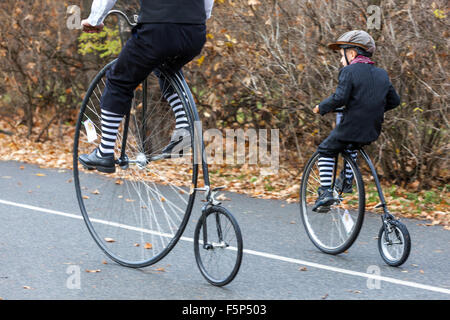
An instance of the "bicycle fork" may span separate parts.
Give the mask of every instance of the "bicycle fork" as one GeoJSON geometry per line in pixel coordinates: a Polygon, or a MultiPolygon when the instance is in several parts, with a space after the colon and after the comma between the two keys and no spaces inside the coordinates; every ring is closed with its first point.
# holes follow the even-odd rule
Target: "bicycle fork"
{"type": "Polygon", "coordinates": [[[216,222],[216,228],[218,240],[217,244],[213,242],[212,243],[208,241],[207,220],[206,212],[209,207],[214,206],[218,206],[222,203],[215,199],[215,195],[221,190],[224,189],[224,186],[214,188],[211,190],[209,186],[202,188],[195,188],[196,191],[202,191],[206,192],[206,199],[207,203],[202,207],[202,215],[201,217],[203,233],[203,248],[207,250],[218,248],[225,248],[229,246],[223,239],[223,233],[219,215],[219,213],[214,213],[216,222]]]}

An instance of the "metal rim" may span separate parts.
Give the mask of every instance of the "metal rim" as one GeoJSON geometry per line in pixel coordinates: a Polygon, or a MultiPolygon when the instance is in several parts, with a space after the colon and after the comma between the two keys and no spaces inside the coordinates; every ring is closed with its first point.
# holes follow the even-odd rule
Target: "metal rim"
{"type": "MultiPolygon", "coordinates": [[[[197,224],[194,237],[194,250],[197,264],[202,274],[208,282],[216,286],[223,286],[229,283],[234,279],[238,272],[241,264],[243,248],[241,231],[237,222],[233,216],[226,209],[216,206],[208,208],[204,215],[197,224]],[[203,248],[203,240],[199,239],[203,236],[203,219],[207,219],[215,214],[224,218],[220,220],[223,228],[225,241],[218,242],[211,241],[212,246],[208,249],[203,248]],[[215,275],[207,264],[206,257],[201,253],[208,251],[209,257],[208,262],[214,261],[217,272],[218,268],[223,266],[223,261],[219,254],[235,252],[228,260],[232,260],[233,265],[230,269],[222,273],[222,276],[217,276],[218,271],[215,275]],[[233,235],[236,243],[234,247],[230,245],[231,241],[226,239],[227,231],[227,227],[224,227],[223,222],[228,220],[228,234],[233,235]]],[[[211,218],[207,221],[211,224],[211,218]]],[[[213,223],[215,228],[217,226],[213,223]]]]}
{"type": "Polygon", "coordinates": [[[402,259],[405,249],[405,239],[403,233],[400,228],[394,225],[391,225],[392,231],[388,233],[388,239],[394,243],[388,244],[385,239],[386,231],[384,227],[379,240],[382,252],[385,258],[390,261],[395,262],[399,261],[402,259]],[[399,244],[397,242],[401,242],[401,245],[394,247],[394,246],[399,244]]]}

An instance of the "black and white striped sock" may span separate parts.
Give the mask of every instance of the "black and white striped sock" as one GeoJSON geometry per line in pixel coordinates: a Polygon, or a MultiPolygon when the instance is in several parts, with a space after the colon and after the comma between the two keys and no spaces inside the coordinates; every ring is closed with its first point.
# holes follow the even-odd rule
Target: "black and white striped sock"
{"type": "Polygon", "coordinates": [[[98,149],[97,155],[102,157],[109,156],[114,156],[114,149],[118,131],[118,129],[122,120],[123,116],[112,112],[101,109],[101,124],[102,134],[101,141],[100,145],[98,149]]]}
{"type": "MultiPolygon", "coordinates": [[[[353,179],[353,173],[350,164],[349,165],[347,161],[345,164],[345,177],[348,179],[353,179]]],[[[352,151],[348,150],[347,152],[350,154],[354,162],[356,162],[357,158],[357,151],[352,151]]]]}
{"type": "Polygon", "coordinates": [[[327,157],[320,157],[318,161],[320,180],[321,187],[327,188],[331,187],[332,182],[333,170],[335,162],[335,158],[327,157]]]}
{"type": "Polygon", "coordinates": [[[174,93],[172,94],[164,96],[172,108],[173,111],[176,119],[176,123],[175,130],[183,128],[189,127],[189,124],[187,116],[183,108],[183,107],[182,103],[177,94],[178,93],[174,93]]]}

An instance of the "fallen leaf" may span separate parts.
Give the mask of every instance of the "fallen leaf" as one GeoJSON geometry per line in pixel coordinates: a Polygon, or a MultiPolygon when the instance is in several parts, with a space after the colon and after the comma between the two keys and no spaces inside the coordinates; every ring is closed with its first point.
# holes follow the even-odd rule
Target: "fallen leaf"
{"type": "Polygon", "coordinates": [[[424,271],[422,270],[418,271],[422,274],[424,274],[424,271]]]}
{"type": "Polygon", "coordinates": [[[86,269],[85,271],[88,273],[97,273],[102,271],[99,269],[92,270],[86,269]]]}
{"type": "Polygon", "coordinates": [[[21,170],[24,170],[25,167],[23,165],[19,167],[21,170]]]}
{"type": "Polygon", "coordinates": [[[24,289],[34,289],[32,287],[28,286],[23,286],[24,289]]]}
{"type": "Polygon", "coordinates": [[[134,245],[135,247],[139,247],[141,245],[139,243],[135,243],[134,245]]]}
{"type": "Polygon", "coordinates": [[[41,177],[45,176],[47,175],[42,173],[38,173],[34,175],[41,177]]]}
{"type": "Polygon", "coordinates": [[[152,249],[152,244],[147,242],[146,244],[145,242],[144,248],[147,249],[152,249]]]}
{"type": "Polygon", "coordinates": [[[89,199],[89,196],[85,195],[83,195],[82,198],[85,199],[89,199]]]}
{"type": "Polygon", "coordinates": [[[328,294],[326,294],[320,298],[325,299],[328,297],[328,294]]]}
{"type": "Polygon", "coordinates": [[[162,267],[155,269],[155,271],[165,272],[165,269],[162,267]]]}
{"type": "Polygon", "coordinates": [[[106,240],[104,241],[111,243],[115,242],[115,240],[111,238],[107,238],[109,237],[103,239],[106,240]]]}
{"type": "Polygon", "coordinates": [[[302,267],[297,270],[301,271],[307,271],[307,268],[306,267],[302,267]]]}
{"type": "Polygon", "coordinates": [[[125,199],[126,202],[133,202],[136,200],[131,199],[127,199],[129,198],[125,199]]]}
{"type": "Polygon", "coordinates": [[[115,184],[120,185],[122,185],[124,182],[121,180],[119,179],[115,181],[115,184]]]}
{"type": "Polygon", "coordinates": [[[96,189],[97,190],[95,190],[90,193],[97,195],[101,193],[96,189]]]}
{"type": "Polygon", "coordinates": [[[106,262],[108,261],[104,260],[103,259],[102,264],[106,264],[105,265],[108,263],[106,262]]]}
{"type": "Polygon", "coordinates": [[[221,194],[217,197],[216,198],[217,200],[224,201],[230,201],[231,199],[226,197],[224,194],[221,194]]]}

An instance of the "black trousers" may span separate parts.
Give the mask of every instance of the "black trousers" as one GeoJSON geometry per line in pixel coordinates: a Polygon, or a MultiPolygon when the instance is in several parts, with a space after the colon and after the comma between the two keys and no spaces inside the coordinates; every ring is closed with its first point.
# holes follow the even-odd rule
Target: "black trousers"
{"type": "MultiPolygon", "coordinates": [[[[148,75],[164,62],[170,61],[170,66],[174,71],[178,71],[200,53],[206,41],[206,25],[174,24],[138,24],[132,31],[132,36],[127,42],[120,54],[117,61],[106,74],[107,79],[105,88],[102,94],[101,103],[101,108],[108,111],[123,115],[127,114],[131,107],[131,102],[134,95],[134,91],[141,82],[146,79],[148,75]]],[[[160,81],[160,85],[164,86],[164,81],[160,81]]],[[[168,88],[162,88],[163,92],[168,88]]]]}
{"type": "Polygon", "coordinates": [[[321,156],[326,157],[333,157],[345,150],[354,150],[365,145],[369,145],[371,143],[358,143],[347,141],[342,141],[337,139],[334,129],[327,138],[319,145],[317,150],[321,156]]]}

